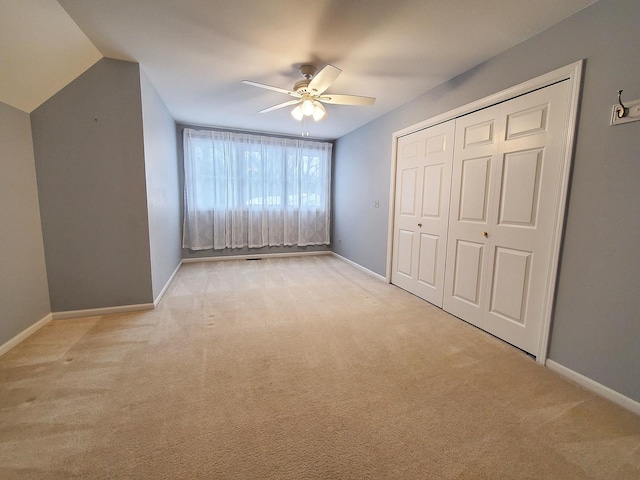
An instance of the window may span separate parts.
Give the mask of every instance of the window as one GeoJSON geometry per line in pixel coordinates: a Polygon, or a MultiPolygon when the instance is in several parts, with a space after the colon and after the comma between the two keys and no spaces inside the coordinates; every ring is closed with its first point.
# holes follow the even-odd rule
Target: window
{"type": "Polygon", "coordinates": [[[237,133],[184,129],[184,218],[183,247],[194,250],[293,245],[303,246],[329,244],[330,206],[330,177],[332,144],[328,143],[237,133]]]}

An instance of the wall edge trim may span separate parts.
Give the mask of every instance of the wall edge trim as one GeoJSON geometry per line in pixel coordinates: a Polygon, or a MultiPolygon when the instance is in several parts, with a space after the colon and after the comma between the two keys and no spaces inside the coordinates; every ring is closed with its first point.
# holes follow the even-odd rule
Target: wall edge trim
{"type": "Polygon", "coordinates": [[[52,315],[53,320],[67,319],[114,314],[149,310],[153,310],[155,307],[153,303],[146,303],[144,304],[138,304],[117,306],[80,310],[53,312],[52,315]]]}
{"type": "Polygon", "coordinates": [[[53,318],[51,312],[39,320],[25,329],[9,340],[0,346],[0,357],[7,353],[12,349],[42,328],[50,322],[53,318]]]}
{"type": "Polygon", "coordinates": [[[624,395],[583,375],[560,364],[552,360],[547,359],[545,366],[551,370],[568,379],[580,385],[602,397],[613,402],[619,406],[628,410],[637,415],[640,415],[640,403],[631,398],[624,395]]]}
{"type": "Polygon", "coordinates": [[[183,261],[182,258],[160,292],[156,298],[153,303],[155,309],[158,306],[175,277],[181,266],[182,266],[183,261]]]}
{"type": "Polygon", "coordinates": [[[385,276],[379,274],[353,261],[334,252],[331,252],[333,256],[368,274],[386,283],[389,283],[385,277],[385,276]]]}
{"type": "Polygon", "coordinates": [[[244,260],[266,258],[273,258],[294,257],[307,256],[330,255],[334,253],[329,250],[321,250],[323,251],[303,252],[289,252],[277,253],[259,254],[237,255],[220,256],[198,257],[183,258],[181,263],[192,263],[216,261],[237,260],[244,260]]]}

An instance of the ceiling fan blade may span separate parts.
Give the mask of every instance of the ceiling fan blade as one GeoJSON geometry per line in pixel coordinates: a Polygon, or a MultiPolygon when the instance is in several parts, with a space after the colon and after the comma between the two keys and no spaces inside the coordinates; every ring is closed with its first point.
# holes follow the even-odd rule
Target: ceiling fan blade
{"type": "Polygon", "coordinates": [[[247,80],[242,80],[241,83],[257,87],[282,93],[299,98],[301,96],[296,92],[295,92],[277,87],[264,84],[247,80]]]}
{"type": "Polygon", "coordinates": [[[292,100],[275,105],[262,110],[257,113],[267,113],[288,106],[296,104],[300,102],[300,100],[296,99],[297,100],[292,100]]]}
{"type": "Polygon", "coordinates": [[[328,95],[323,95],[317,98],[322,102],[330,104],[345,105],[373,105],[376,99],[372,97],[361,96],[341,94],[326,94],[328,95]]]}
{"type": "Polygon", "coordinates": [[[342,70],[332,65],[326,65],[321,71],[316,74],[308,85],[307,90],[311,92],[316,95],[319,95],[329,88],[329,87],[336,79],[340,74],[342,70]]]}

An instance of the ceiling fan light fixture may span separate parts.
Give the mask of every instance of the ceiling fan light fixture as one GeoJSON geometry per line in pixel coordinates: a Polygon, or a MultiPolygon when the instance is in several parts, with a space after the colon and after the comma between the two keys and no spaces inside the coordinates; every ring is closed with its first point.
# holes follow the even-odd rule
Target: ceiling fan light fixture
{"type": "Polygon", "coordinates": [[[313,115],[315,107],[313,101],[308,98],[307,98],[302,102],[301,109],[304,116],[309,116],[313,115]]]}
{"type": "Polygon", "coordinates": [[[313,117],[316,122],[321,120],[325,117],[327,113],[325,108],[321,103],[316,101],[315,103],[314,101],[314,106],[313,117]]]}
{"type": "Polygon", "coordinates": [[[302,109],[302,107],[299,103],[291,112],[291,114],[295,120],[300,121],[303,119],[304,115],[302,109]]]}

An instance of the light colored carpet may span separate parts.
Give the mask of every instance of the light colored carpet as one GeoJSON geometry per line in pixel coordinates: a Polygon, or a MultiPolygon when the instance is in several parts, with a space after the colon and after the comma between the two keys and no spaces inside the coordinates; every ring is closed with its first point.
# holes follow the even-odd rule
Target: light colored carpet
{"type": "Polygon", "coordinates": [[[148,312],[54,321],[0,359],[0,479],[374,479],[640,479],[640,418],[557,376],[521,352],[426,303],[335,258],[327,256],[186,264],[182,267],[158,309],[148,312]]]}

